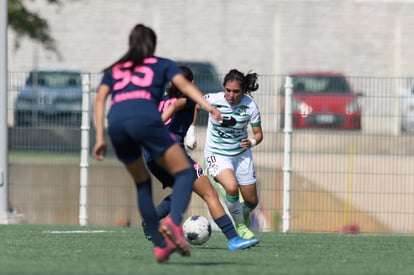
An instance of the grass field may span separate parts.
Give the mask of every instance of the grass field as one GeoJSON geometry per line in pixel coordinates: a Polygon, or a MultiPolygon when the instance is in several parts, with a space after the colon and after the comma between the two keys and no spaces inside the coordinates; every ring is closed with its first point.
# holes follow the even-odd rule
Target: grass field
{"type": "Polygon", "coordinates": [[[153,256],[151,243],[144,238],[140,228],[123,228],[27,225],[0,225],[0,274],[146,274],[278,274],[414,274],[414,238],[409,236],[319,234],[267,233],[257,233],[257,237],[261,239],[261,243],[253,248],[241,251],[227,251],[225,239],[221,233],[214,231],[210,240],[202,246],[191,246],[191,257],[183,257],[174,253],[166,264],[157,264],[153,256]]]}

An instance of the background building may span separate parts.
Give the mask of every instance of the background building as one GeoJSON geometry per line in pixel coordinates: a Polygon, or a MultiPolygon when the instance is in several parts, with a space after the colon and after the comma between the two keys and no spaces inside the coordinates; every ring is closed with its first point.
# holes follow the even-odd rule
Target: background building
{"type": "Polygon", "coordinates": [[[75,65],[87,71],[98,72],[118,57],[126,50],[128,33],[138,21],[150,26],[156,30],[159,40],[157,54],[175,59],[211,61],[221,74],[235,67],[245,71],[253,69],[262,74],[285,74],[294,70],[312,70],[316,69],[341,71],[348,75],[359,76],[406,76],[414,74],[414,68],[410,65],[414,54],[413,39],[410,35],[414,26],[414,19],[411,15],[414,5],[412,0],[399,1],[347,0],[321,1],[315,0],[263,0],[254,2],[247,0],[219,0],[201,1],[179,0],[175,1],[163,0],[124,0],[120,1],[100,0],[64,1],[62,6],[49,5],[46,1],[26,1],[27,6],[48,20],[62,56],[61,60],[32,41],[24,40],[20,49],[15,51],[13,47],[14,39],[13,32],[9,31],[9,71],[25,71],[39,64],[62,63],[75,65]]]}

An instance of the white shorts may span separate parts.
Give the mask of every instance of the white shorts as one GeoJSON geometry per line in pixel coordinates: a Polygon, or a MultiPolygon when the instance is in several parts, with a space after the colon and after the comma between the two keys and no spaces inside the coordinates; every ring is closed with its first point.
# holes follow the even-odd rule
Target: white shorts
{"type": "Polygon", "coordinates": [[[208,172],[212,177],[216,177],[221,171],[225,169],[229,169],[233,170],[239,185],[248,185],[256,183],[256,178],[254,165],[251,150],[245,150],[242,154],[235,156],[230,157],[228,156],[216,155],[206,152],[205,152],[204,156],[204,160],[207,167],[208,172]]]}

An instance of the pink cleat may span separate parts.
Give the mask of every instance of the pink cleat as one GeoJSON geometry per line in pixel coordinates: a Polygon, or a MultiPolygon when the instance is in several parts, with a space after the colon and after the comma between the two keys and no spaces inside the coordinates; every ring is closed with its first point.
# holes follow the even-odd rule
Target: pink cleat
{"type": "Polygon", "coordinates": [[[175,252],[176,248],[175,246],[169,239],[165,238],[165,240],[166,246],[164,247],[154,246],[154,254],[158,262],[161,263],[166,262],[169,258],[171,254],[175,252]]]}
{"type": "Polygon", "coordinates": [[[170,240],[174,243],[176,247],[176,251],[183,256],[190,256],[190,252],[189,247],[184,237],[183,231],[181,227],[181,226],[175,224],[172,219],[168,215],[160,224],[159,231],[163,234],[165,238],[170,240]]]}

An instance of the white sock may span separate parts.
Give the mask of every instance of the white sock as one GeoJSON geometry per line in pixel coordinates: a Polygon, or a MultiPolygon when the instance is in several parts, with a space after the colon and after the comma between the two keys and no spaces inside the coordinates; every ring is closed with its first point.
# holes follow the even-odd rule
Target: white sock
{"type": "Polygon", "coordinates": [[[244,224],[243,210],[242,209],[238,196],[232,196],[226,195],[226,204],[231,215],[236,225],[240,224],[244,224]]]}

